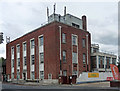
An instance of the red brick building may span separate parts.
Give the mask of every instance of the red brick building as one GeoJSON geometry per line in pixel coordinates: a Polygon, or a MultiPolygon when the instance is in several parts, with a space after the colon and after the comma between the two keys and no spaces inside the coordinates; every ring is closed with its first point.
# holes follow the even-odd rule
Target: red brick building
{"type": "Polygon", "coordinates": [[[63,83],[68,83],[69,81],[70,76],[77,77],[84,71],[90,71],[91,69],[90,54],[91,42],[91,38],[90,34],[87,30],[86,16],[82,16],[82,20],[76,17],[69,14],[65,15],[66,16],[61,16],[57,14],[52,14],[54,15],[49,16],[49,23],[37,29],[26,34],[21,37],[16,39],[17,40],[12,41],[6,45],[6,68],[6,73],[8,77],[8,81],[22,80],[33,81],[41,80],[45,82],[50,82],[50,81],[54,82],[58,82],[58,79],[65,79],[60,81],[63,83]],[[73,22],[69,24],[68,25],[69,21],[73,22]],[[64,22],[61,20],[64,19],[64,22]]]}

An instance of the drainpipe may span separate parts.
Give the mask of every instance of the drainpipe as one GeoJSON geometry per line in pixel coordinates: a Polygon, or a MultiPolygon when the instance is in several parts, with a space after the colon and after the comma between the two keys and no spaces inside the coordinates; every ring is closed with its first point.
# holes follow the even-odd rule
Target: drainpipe
{"type": "Polygon", "coordinates": [[[59,32],[60,36],[59,34],[60,38],[60,75],[62,75],[62,71],[61,62],[61,28],[63,27],[59,26],[59,32]]]}
{"type": "Polygon", "coordinates": [[[87,48],[87,72],[88,70],[88,33],[86,36],[87,48]]]}

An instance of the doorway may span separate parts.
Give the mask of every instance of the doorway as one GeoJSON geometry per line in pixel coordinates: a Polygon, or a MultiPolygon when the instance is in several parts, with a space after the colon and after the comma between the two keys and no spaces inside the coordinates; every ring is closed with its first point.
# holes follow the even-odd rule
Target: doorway
{"type": "Polygon", "coordinates": [[[23,79],[26,80],[26,73],[23,73],[23,79]]]}

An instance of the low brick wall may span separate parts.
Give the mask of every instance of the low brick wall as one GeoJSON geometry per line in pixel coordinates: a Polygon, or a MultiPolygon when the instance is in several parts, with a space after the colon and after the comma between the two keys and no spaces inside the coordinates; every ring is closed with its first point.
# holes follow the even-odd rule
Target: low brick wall
{"type": "Polygon", "coordinates": [[[110,81],[110,87],[120,87],[120,79],[119,81],[115,80],[117,81],[110,81]]]}

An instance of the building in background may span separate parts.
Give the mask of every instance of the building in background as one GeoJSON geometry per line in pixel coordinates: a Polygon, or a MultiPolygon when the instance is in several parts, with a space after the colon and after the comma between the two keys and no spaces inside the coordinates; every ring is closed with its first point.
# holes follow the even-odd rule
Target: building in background
{"type": "Polygon", "coordinates": [[[2,81],[6,82],[7,81],[6,72],[6,59],[4,59],[2,63],[2,81]]]}
{"type": "Polygon", "coordinates": [[[66,12],[64,16],[61,16],[58,14],[53,13],[52,15],[48,16],[48,23],[44,25],[39,28],[32,31],[11,42],[6,45],[6,72],[8,80],[9,81],[17,81],[21,80],[28,81],[36,81],[53,82],[57,83],[59,78],[60,83],[69,83],[71,78],[72,78],[72,82],[75,83],[76,79],[83,71],[86,72],[91,70],[90,54],[91,42],[91,38],[90,34],[87,30],[87,27],[86,16],[82,16],[82,19],[81,19],[70,14],[66,14],[66,12]]]}
{"type": "Polygon", "coordinates": [[[117,56],[111,53],[103,52],[102,53],[99,49],[99,45],[97,44],[91,44],[91,66],[93,71],[105,72],[106,71],[111,71],[110,66],[110,64],[112,64],[116,65],[117,63],[117,56]]]}

